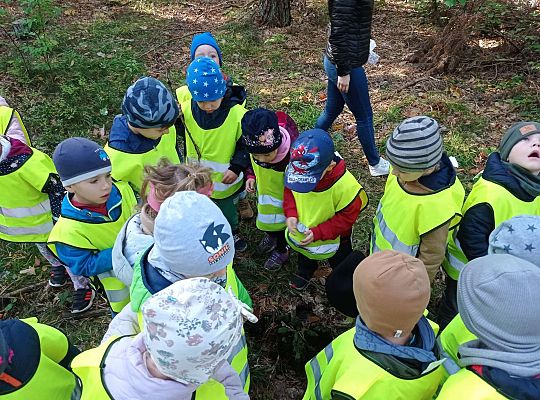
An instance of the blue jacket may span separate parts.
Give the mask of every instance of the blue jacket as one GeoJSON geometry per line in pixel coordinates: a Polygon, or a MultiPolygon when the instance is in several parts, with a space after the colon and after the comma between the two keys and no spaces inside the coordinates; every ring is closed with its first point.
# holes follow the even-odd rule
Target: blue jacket
{"type": "MultiPolygon", "coordinates": [[[[61,243],[57,243],[56,248],[59,259],[77,275],[89,276],[94,276],[112,269],[112,247],[98,252],[94,251],[77,248],[61,243]]],[[[95,212],[75,207],[71,202],[67,194],[62,202],[61,215],[68,218],[80,221],[96,222],[110,219],[115,220],[119,218],[122,211],[121,203],[122,198],[118,189],[113,185],[110,197],[106,202],[109,218],[103,215],[95,212]]]]}

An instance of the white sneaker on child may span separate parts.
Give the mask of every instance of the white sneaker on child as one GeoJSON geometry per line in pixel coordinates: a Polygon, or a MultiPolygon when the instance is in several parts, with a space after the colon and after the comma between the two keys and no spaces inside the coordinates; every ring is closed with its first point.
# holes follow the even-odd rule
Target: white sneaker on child
{"type": "Polygon", "coordinates": [[[375,176],[379,176],[388,175],[389,173],[390,167],[390,163],[382,157],[381,156],[379,161],[376,165],[372,166],[370,164],[369,168],[370,174],[375,177],[375,176]]]}

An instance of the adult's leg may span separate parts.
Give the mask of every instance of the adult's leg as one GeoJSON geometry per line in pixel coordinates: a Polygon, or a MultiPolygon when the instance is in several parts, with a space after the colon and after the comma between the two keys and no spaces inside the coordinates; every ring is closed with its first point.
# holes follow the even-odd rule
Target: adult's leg
{"type": "Polygon", "coordinates": [[[355,117],[357,128],[357,135],[367,158],[369,165],[374,166],[379,162],[379,153],[376,147],[374,136],[373,113],[370,101],[368,83],[366,75],[363,67],[357,67],[351,70],[349,92],[343,95],[345,102],[355,117]]]}
{"type": "Polygon", "coordinates": [[[353,274],[357,266],[366,257],[361,251],[353,251],[340,263],[336,266],[326,280],[325,286],[328,299],[331,305],[344,314],[353,318],[357,316],[358,312],[353,290],[353,274]]]}
{"type": "Polygon", "coordinates": [[[324,67],[328,77],[327,90],[327,96],[325,108],[316,121],[315,128],[321,129],[328,131],[335,120],[343,110],[345,101],[341,93],[337,87],[337,71],[335,66],[330,62],[326,56],[324,58],[324,67]]]}

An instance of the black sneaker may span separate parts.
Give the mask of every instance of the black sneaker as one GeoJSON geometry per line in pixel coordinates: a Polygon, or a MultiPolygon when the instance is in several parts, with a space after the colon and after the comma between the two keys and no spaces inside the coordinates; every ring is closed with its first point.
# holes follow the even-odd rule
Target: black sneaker
{"type": "Polygon", "coordinates": [[[48,282],[51,287],[53,287],[57,288],[65,286],[67,282],[67,279],[68,275],[66,270],[64,266],[60,265],[61,266],[53,266],[51,267],[50,278],[48,282]]]}
{"type": "Polygon", "coordinates": [[[300,291],[304,290],[308,285],[310,280],[310,278],[303,277],[299,275],[295,275],[291,278],[290,283],[290,287],[293,289],[300,291]]]}
{"type": "Polygon", "coordinates": [[[235,234],[233,235],[234,239],[235,251],[239,252],[243,252],[247,250],[248,245],[246,241],[238,234],[235,234]]]}
{"type": "Polygon", "coordinates": [[[71,313],[76,314],[81,313],[88,310],[92,306],[95,295],[95,290],[92,288],[86,288],[84,289],[79,289],[74,292],[73,297],[72,309],[71,313]]]}

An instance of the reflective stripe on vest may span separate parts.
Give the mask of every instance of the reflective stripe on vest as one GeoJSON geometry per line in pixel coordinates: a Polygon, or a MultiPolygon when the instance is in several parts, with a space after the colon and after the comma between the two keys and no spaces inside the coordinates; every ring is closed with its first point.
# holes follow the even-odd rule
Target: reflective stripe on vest
{"type": "Polygon", "coordinates": [[[462,320],[460,315],[458,313],[441,333],[437,339],[437,342],[442,354],[446,357],[448,361],[445,361],[444,365],[445,369],[449,375],[456,373],[456,369],[461,368],[459,364],[459,358],[458,354],[459,350],[459,346],[470,341],[477,339],[476,336],[467,329],[462,320]]]}
{"type": "Polygon", "coordinates": [[[257,164],[251,155],[251,164],[256,177],[257,201],[257,214],[256,225],[258,229],[268,232],[276,232],[285,230],[286,225],[286,219],[283,209],[284,185],[284,171],[278,171],[268,168],[264,168],[257,164]]]}
{"type": "Polygon", "coordinates": [[[56,173],[53,163],[49,156],[38,150],[31,148],[32,153],[16,170],[0,176],[0,186],[3,192],[11,194],[0,198],[0,239],[15,242],[46,242],[53,225],[53,219],[48,194],[41,191],[49,179],[57,179],[50,176],[56,173]]]}
{"type": "Polygon", "coordinates": [[[383,196],[378,205],[376,214],[373,219],[373,232],[370,243],[370,253],[388,249],[397,250],[416,257],[421,240],[421,236],[439,227],[449,223],[449,229],[454,228],[459,222],[461,218],[461,210],[465,194],[464,188],[456,176],[452,185],[441,190],[427,194],[412,194],[402,188],[396,176],[391,173],[387,179],[383,196]]]}
{"type": "Polygon", "coordinates": [[[416,257],[419,246],[418,244],[409,246],[401,242],[388,226],[385,220],[381,209],[382,207],[381,203],[379,203],[374,221],[377,221],[378,229],[373,232],[371,239],[372,253],[380,251],[386,248],[386,247],[382,249],[377,246],[377,232],[387,241],[391,249],[405,253],[410,255],[416,257]]]}
{"type": "MultiPolygon", "coordinates": [[[[487,203],[493,211],[494,221],[494,226],[497,227],[503,222],[515,216],[522,215],[540,215],[540,195],[530,202],[522,201],[516,197],[509,191],[499,184],[489,181],[481,177],[474,185],[469,195],[466,200],[462,210],[463,216],[471,208],[478,204],[487,203]]],[[[449,241],[447,249],[447,256],[443,263],[443,268],[452,279],[457,280],[460,272],[468,261],[457,240],[458,227],[454,232],[449,232],[449,241]]]]}
{"type": "MultiPolygon", "coordinates": [[[[295,200],[298,213],[298,221],[308,228],[314,227],[332,218],[335,214],[348,206],[354,201],[357,196],[361,197],[362,209],[365,208],[368,202],[367,196],[364,190],[353,175],[347,169],[345,172],[331,187],[323,191],[317,192],[302,193],[292,192],[295,200]]],[[[299,243],[303,238],[302,234],[292,236],[286,228],[285,233],[286,240],[293,249],[311,259],[327,259],[333,256],[339,247],[340,241],[340,237],[330,240],[317,240],[303,247],[299,243]]]]}
{"type": "Polygon", "coordinates": [[[213,169],[212,178],[214,185],[214,190],[211,197],[217,199],[228,198],[238,191],[242,185],[244,176],[242,172],[232,184],[222,184],[223,174],[230,168],[230,161],[236,150],[236,144],[241,135],[241,119],[247,110],[241,105],[237,104],[230,108],[226,119],[219,127],[211,129],[202,129],[195,120],[191,108],[192,100],[186,91],[187,87],[180,87],[176,92],[182,109],[186,130],[185,140],[186,152],[186,158],[192,162],[196,161],[213,169]]]}
{"type": "MultiPolygon", "coordinates": [[[[124,285],[120,280],[116,278],[113,271],[107,271],[102,273],[98,274],[98,277],[101,283],[102,283],[108,299],[111,304],[115,304],[118,306],[116,308],[125,306],[129,301],[129,288],[124,285]]],[[[113,309],[116,313],[117,311],[113,309]]]]}
{"type": "MultiPolygon", "coordinates": [[[[26,324],[34,331],[39,340],[39,349],[37,355],[33,355],[37,364],[35,371],[23,385],[9,392],[0,395],[1,400],[64,399],[69,399],[76,385],[76,376],[66,368],[58,363],[68,354],[69,344],[67,337],[60,331],[50,326],[38,323],[36,318],[21,319],[21,322],[26,324]]],[[[16,338],[20,340],[22,346],[28,338],[26,336],[16,338]]],[[[21,368],[30,368],[34,365],[26,365],[22,364],[21,368]]]]}
{"type": "Polygon", "coordinates": [[[414,377],[401,378],[384,369],[367,357],[354,346],[355,327],[340,335],[321,351],[310,361],[306,363],[307,387],[303,400],[327,400],[333,398],[335,393],[339,393],[341,398],[345,398],[353,400],[362,399],[370,400],[391,399],[404,399],[427,400],[433,397],[440,383],[443,373],[443,368],[439,365],[432,370],[414,377]]]}
{"type": "Polygon", "coordinates": [[[172,125],[167,133],[162,136],[157,146],[143,153],[130,153],[112,148],[107,143],[104,148],[110,158],[112,167],[112,175],[115,180],[129,183],[139,193],[143,182],[143,174],[145,165],[156,165],[161,158],[166,158],[175,165],[180,162],[177,150],[176,128],[172,125]]]}

